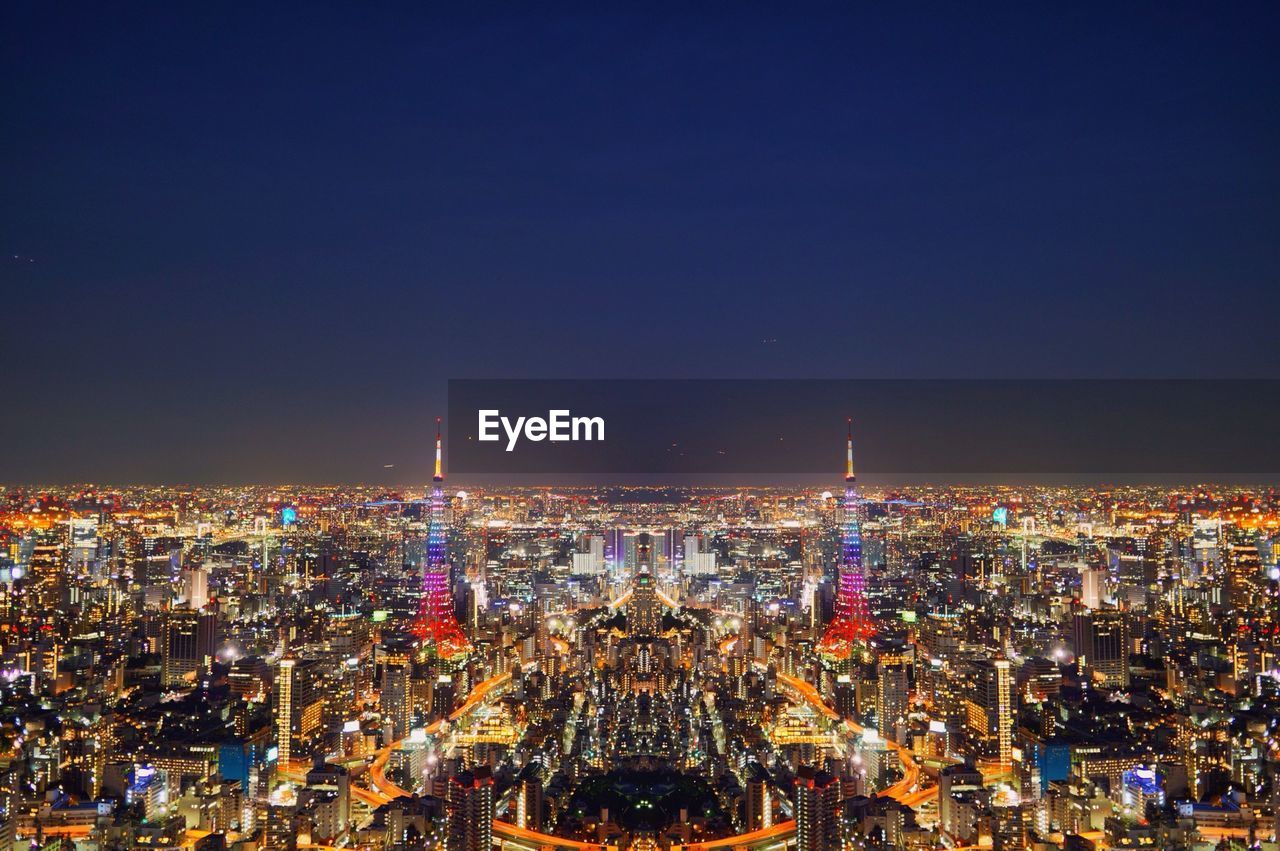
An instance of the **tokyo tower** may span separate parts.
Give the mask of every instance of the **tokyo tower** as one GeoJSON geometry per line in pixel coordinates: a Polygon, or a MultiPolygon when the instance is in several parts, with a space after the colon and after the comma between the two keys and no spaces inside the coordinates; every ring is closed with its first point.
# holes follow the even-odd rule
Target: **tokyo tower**
{"type": "Polygon", "coordinates": [[[426,561],[423,571],[420,605],[413,631],[427,649],[433,649],[441,658],[449,658],[469,650],[469,643],[454,615],[453,595],[450,586],[446,539],[442,463],[441,420],[438,416],[435,449],[435,464],[431,496],[426,561]]]}
{"type": "Polygon", "coordinates": [[[851,419],[847,436],[846,487],[843,506],[844,510],[838,583],[834,616],[818,646],[819,652],[836,659],[847,659],[858,644],[869,639],[875,632],[865,597],[865,578],[863,573],[860,530],[858,518],[858,497],[853,463],[851,419]]]}

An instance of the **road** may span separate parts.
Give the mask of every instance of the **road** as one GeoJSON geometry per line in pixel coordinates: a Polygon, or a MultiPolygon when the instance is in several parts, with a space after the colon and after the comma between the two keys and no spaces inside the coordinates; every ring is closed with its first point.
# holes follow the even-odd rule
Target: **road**
{"type": "MultiPolygon", "coordinates": [[[[921,768],[907,748],[890,740],[881,740],[886,747],[896,752],[902,765],[904,778],[878,793],[906,804],[908,800],[919,797],[919,801],[924,801],[936,793],[936,786],[927,791],[916,788],[920,782],[921,768]]],[[[779,673],[778,679],[816,709],[833,721],[842,722],[848,731],[859,737],[867,732],[863,726],[848,719],[841,719],[839,713],[829,706],[812,684],[792,676],[779,673]]]]}
{"type": "MultiPolygon", "coordinates": [[[[391,781],[386,776],[385,771],[391,752],[401,746],[403,739],[391,743],[377,751],[369,768],[369,780],[373,788],[372,792],[352,785],[353,793],[370,803],[380,805],[398,797],[410,796],[410,792],[391,781]]],[[[464,717],[489,698],[492,693],[510,681],[511,673],[503,673],[477,684],[463,703],[447,717],[451,723],[464,717]]],[[[428,735],[438,734],[443,725],[443,720],[438,720],[425,728],[428,735]]]]}
{"type": "Polygon", "coordinates": [[[793,836],[796,828],[796,821],[788,820],[769,827],[738,835],[704,842],[693,842],[685,847],[690,851],[703,851],[703,849],[744,848],[764,849],[774,847],[784,847],[793,836]]]}

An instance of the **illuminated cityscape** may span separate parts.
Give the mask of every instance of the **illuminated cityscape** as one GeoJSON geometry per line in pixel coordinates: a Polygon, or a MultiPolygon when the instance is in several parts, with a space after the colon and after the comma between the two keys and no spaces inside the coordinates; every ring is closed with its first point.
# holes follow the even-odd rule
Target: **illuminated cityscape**
{"type": "Polygon", "coordinates": [[[0,13],[0,851],[1280,851],[1280,2],[1020,3],[102,2],[10,0],[0,13]]]}
{"type": "Polygon", "coordinates": [[[1275,491],[1237,488],[933,487],[859,488],[849,434],[843,494],[819,488],[448,488],[437,434],[434,478],[426,489],[401,493],[377,488],[12,488],[5,494],[0,595],[1,793],[5,847],[351,849],[655,849],[1204,848],[1231,842],[1271,848],[1280,811],[1280,550],[1280,502],[1275,491]]]}

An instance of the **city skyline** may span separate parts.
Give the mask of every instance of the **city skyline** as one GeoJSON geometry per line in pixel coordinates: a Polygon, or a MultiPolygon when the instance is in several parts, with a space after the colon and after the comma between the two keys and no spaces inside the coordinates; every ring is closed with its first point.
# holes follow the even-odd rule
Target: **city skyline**
{"type": "Polygon", "coordinates": [[[40,3],[0,4],[0,524],[0,851],[1280,851],[1280,264],[1280,6],[1273,2],[808,4],[40,3]]]}
{"type": "Polygon", "coordinates": [[[93,851],[109,838],[210,851],[221,848],[447,851],[680,851],[738,847],[759,851],[922,851],[939,847],[1110,848],[1143,844],[1194,851],[1214,842],[1273,837],[1280,812],[1274,768],[1280,688],[1280,506],[1275,491],[968,487],[878,492],[858,486],[854,432],[848,423],[841,469],[825,490],[777,488],[625,500],[609,489],[462,490],[446,482],[445,446],[437,430],[432,481],[421,497],[389,499],[380,489],[8,490],[0,517],[0,740],[0,842],[62,842],[93,851]],[[41,761],[49,748],[66,750],[57,766],[41,761]]]}

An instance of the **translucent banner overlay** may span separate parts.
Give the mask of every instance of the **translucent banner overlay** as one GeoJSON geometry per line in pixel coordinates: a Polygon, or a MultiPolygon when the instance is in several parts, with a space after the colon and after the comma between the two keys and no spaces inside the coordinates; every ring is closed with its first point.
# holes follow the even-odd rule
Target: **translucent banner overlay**
{"type": "Polygon", "coordinates": [[[1079,474],[1094,476],[1183,476],[1209,480],[1280,473],[1280,380],[572,380],[450,380],[447,427],[448,469],[455,475],[594,476],[613,481],[632,476],[680,478],[734,475],[844,475],[846,419],[852,418],[855,463],[859,474],[937,478],[1079,474]]]}

